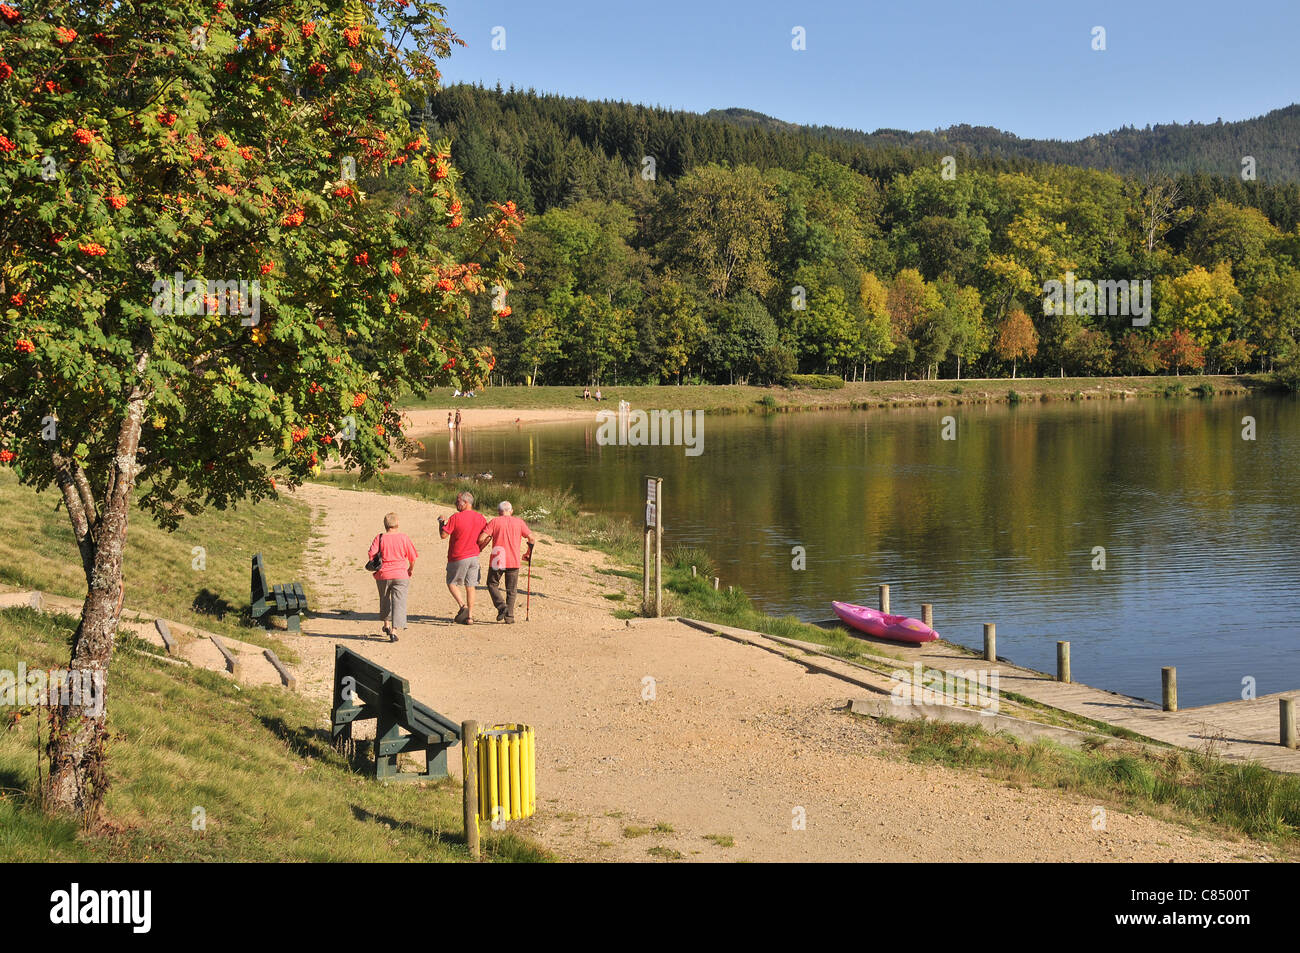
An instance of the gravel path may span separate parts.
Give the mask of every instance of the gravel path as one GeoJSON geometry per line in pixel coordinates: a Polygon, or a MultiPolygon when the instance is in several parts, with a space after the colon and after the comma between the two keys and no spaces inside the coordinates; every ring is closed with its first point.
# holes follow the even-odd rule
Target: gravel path
{"type": "MultiPolygon", "coordinates": [[[[533,575],[532,619],[512,626],[483,621],[469,627],[450,624],[454,604],[442,582],[446,545],[437,539],[436,517],[452,508],[377,494],[308,485],[296,495],[314,507],[314,539],[309,551],[315,612],[301,637],[289,636],[303,657],[298,671],[302,690],[328,705],[335,642],[341,642],[409,679],[414,696],[455,720],[532,723],[538,736],[538,815],[518,828],[564,857],[577,860],[844,861],[1222,861],[1263,858],[1268,852],[1255,843],[1207,837],[1150,817],[1107,809],[1105,831],[1093,830],[1094,802],[1062,793],[1010,786],[971,773],[898,761],[883,728],[837,710],[852,688],[768,653],[663,620],[617,621],[611,611],[634,600],[631,580],[594,572],[608,565],[605,557],[543,540],[533,575]],[[422,553],[412,585],[411,626],[396,645],[379,636],[374,583],[361,568],[369,542],[391,509],[422,553]],[[603,598],[616,591],[629,594],[626,603],[603,598]]],[[[495,618],[485,590],[475,602],[480,620],[495,618]]],[[[449,760],[459,774],[459,749],[449,760]]]]}

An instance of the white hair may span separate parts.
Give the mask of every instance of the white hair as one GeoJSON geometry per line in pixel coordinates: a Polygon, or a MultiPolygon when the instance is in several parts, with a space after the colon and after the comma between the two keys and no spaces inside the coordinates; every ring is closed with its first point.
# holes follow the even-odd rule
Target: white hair
{"type": "Polygon", "coordinates": [[[497,509],[500,514],[509,515],[512,513],[513,509],[512,505],[509,501],[503,500],[498,505],[497,509]]]}

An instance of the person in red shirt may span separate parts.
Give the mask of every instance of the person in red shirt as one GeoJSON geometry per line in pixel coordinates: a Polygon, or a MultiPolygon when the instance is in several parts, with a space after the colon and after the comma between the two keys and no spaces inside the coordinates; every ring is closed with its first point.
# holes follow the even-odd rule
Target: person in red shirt
{"type": "Polygon", "coordinates": [[[373,573],[379,593],[379,612],[383,631],[393,642],[397,641],[396,630],[407,628],[406,607],[410,580],[418,554],[410,537],[398,530],[398,517],[396,513],[387,513],[384,518],[385,531],[374,538],[368,552],[368,560],[379,554],[381,561],[380,568],[373,573]]]}
{"type": "Polygon", "coordinates": [[[517,581],[520,564],[520,544],[525,538],[529,543],[529,549],[523,558],[530,561],[532,548],[536,540],[525,521],[513,516],[512,504],[508,501],[501,501],[498,506],[498,516],[489,522],[477,541],[482,546],[492,543],[487,584],[489,594],[497,611],[497,622],[514,623],[514,608],[517,592],[517,581]],[[499,586],[503,576],[506,584],[506,593],[503,599],[499,586]]]}
{"type": "Polygon", "coordinates": [[[456,498],[457,512],[445,521],[439,517],[440,539],[450,538],[446,579],[448,589],[458,606],[458,611],[454,619],[456,623],[471,624],[473,595],[479,580],[479,557],[482,547],[480,536],[487,524],[487,520],[473,508],[474,498],[469,491],[461,491],[456,498]],[[464,590],[464,601],[457,590],[457,585],[464,590]]]}

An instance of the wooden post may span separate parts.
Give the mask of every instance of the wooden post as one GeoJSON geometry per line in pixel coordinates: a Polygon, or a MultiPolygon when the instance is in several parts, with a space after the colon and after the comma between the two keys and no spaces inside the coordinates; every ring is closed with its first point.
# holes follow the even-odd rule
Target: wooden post
{"type": "Polygon", "coordinates": [[[464,827],[467,845],[472,859],[476,861],[480,859],[478,816],[478,780],[477,776],[478,762],[477,751],[478,721],[470,720],[461,723],[461,739],[463,762],[463,811],[464,827]]]}
{"type": "Polygon", "coordinates": [[[984,626],[984,658],[988,661],[996,661],[996,627],[994,623],[986,623],[984,626]]]}
{"type": "Polygon", "coordinates": [[[734,586],[730,585],[728,587],[728,593],[729,595],[733,594],[734,590],[734,586]]]}
{"type": "Polygon", "coordinates": [[[1177,698],[1176,667],[1162,667],[1161,671],[1162,679],[1162,706],[1164,711],[1175,713],[1178,709],[1177,698]]]}
{"type": "Polygon", "coordinates": [[[662,556],[664,511],[663,504],[663,478],[656,478],[655,558],[655,591],[654,614],[656,618],[662,617],[662,556]]]}
{"type": "Polygon", "coordinates": [[[720,578],[716,576],[713,579],[713,587],[716,591],[720,591],[720,578]]]}
{"type": "Polygon", "coordinates": [[[928,626],[933,627],[933,611],[932,604],[922,604],[921,622],[928,626]]]}
{"type": "Polygon", "coordinates": [[[693,564],[691,567],[691,572],[692,578],[697,578],[697,567],[693,564]]]}
{"type": "Polygon", "coordinates": [[[890,588],[888,584],[881,584],[879,587],[879,597],[880,611],[886,614],[890,614],[890,588]]]}
{"type": "Polygon", "coordinates": [[[1279,700],[1280,714],[1280,742],[1282,746],[1292,749],[1297,748],[1297,734],[1295,710],[1295,700],[1291,698],[1283,698],[1279,700]]]}
{"type": "Polygon", "coordinates": [[[642,611],[647,612],[650,607],[650,570],[651,548],[651,532],[648,528],[643,531],[643,592],[642,611]]]}
{"type": "Polygon", "coordinates": [[[1067,641],[1057,641],[1057,681],[1068,684],[1071,683],[1070,658],[1070,643],[1067,641]]]}

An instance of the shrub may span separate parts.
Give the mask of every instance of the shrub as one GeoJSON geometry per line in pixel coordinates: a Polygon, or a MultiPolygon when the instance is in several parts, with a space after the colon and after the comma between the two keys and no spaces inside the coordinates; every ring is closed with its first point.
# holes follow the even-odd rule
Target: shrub
{"type": "Polygon", "coordinates": [[[842,389],[845,385],[843,379],[834,375],[812,374],[791,374],[788,378],[788,386],[810,389],[829,390],[842,389]]]}
{"type": "Polygon", "coordinates": [[[1199,384],[1191,389],[1199,398],[1212,398],[1215,394],[1215,388],[1213,384],[1207,381],[1199,384]]]}
{"type": "Polygon", "coordinates": [[[771,411],[775,411],[778,406],[776,399],[772,395],[768,394],[758,399],[757,403],[766,410],[771,411]]]}
{"type": "Polygon", "coordinates": [[[1007,397],[1008,403],[1013,405],[1018,404],[1025,398],[1015,390],[1009,390],[1007,397]]]}

